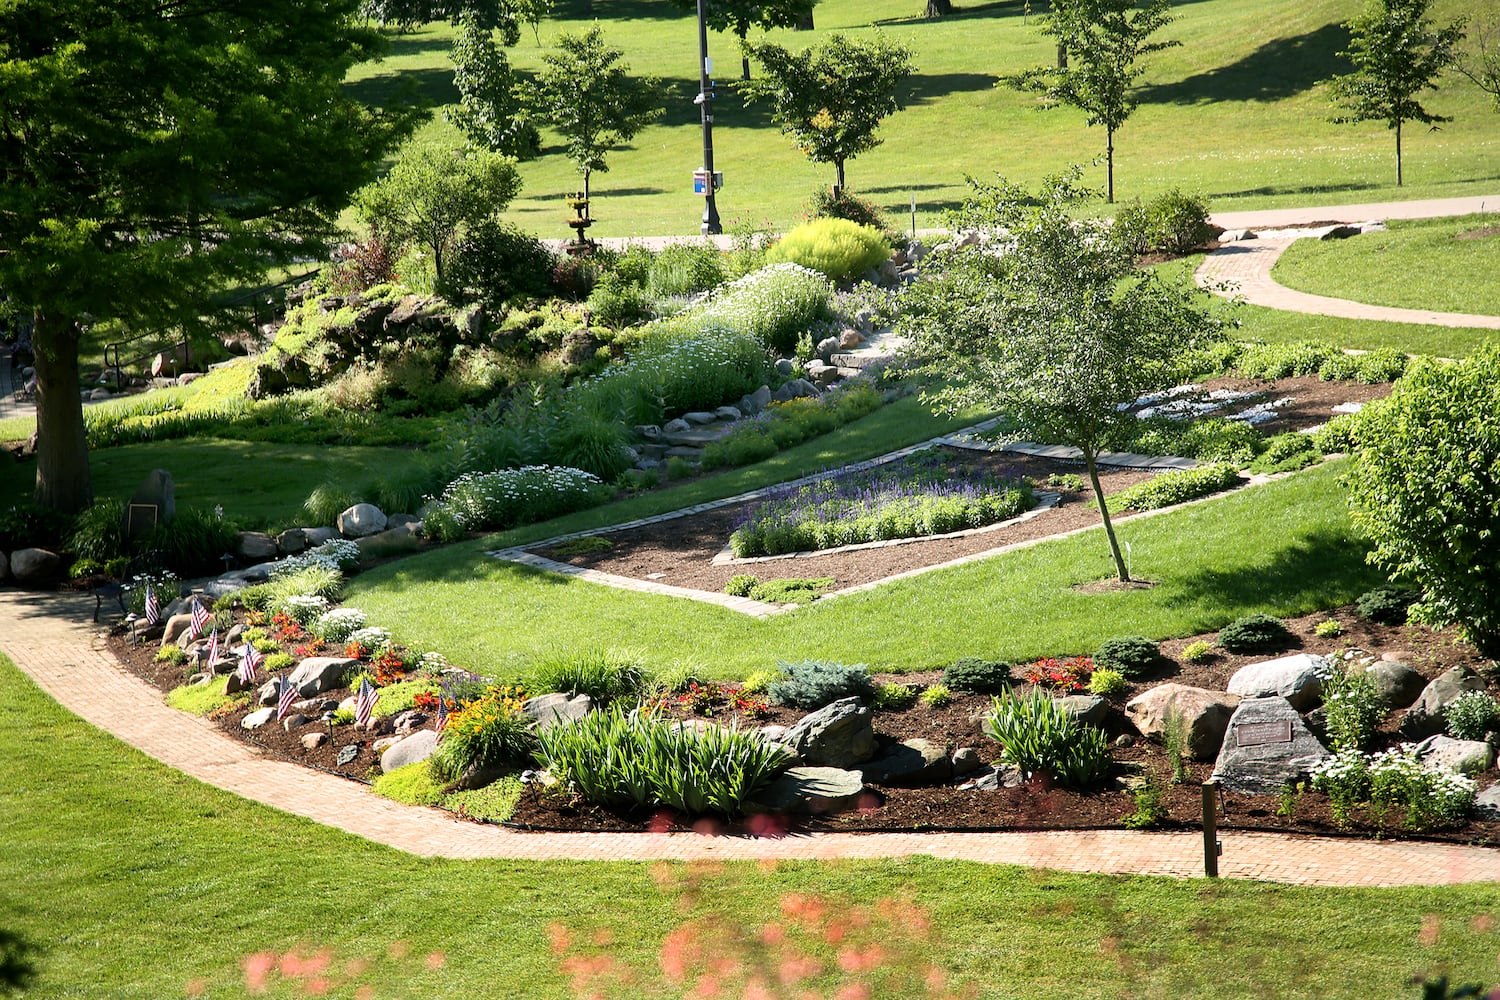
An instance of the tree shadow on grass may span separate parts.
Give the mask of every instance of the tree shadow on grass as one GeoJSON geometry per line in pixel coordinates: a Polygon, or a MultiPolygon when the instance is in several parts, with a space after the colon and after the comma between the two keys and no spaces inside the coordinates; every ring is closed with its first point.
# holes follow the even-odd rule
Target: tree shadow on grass
{"type": "Polygon", "coordinates": [[[38,949],[16,933],[0,928],[0,995],[6,995],[26,989],[34,978],[36,971],[31,959],[38,949]]]}
{"type": "Polygon", "coordinates": [[[991,90],[1000,81],[996,75],[979,73],[943,73],[931,74],[919,73],[908,80],[900,97],[905,105],[920,105],[961,92],[985,92],[991,90]]]}
{"type": "Polygon", "coordinates": [[[1340,24],[1329,24],[1301,35],[1267,41],[1238,61],[1187,77],[1177,82],[1143,87],[1137,92],[1141,103],[1203,104],[1224,101],[1279,101],[1310,89],[1320,81],[1349,70],[1349,63],[1337,54],[1349,44],[1350,32],[1340,24]]]}
{"type": "MultiPolygon", "coordinates": [[[[1304,608],[1310,610],[1346,604],[1385,579],[1383,575],[1365,561],[1368,544],[1349,534],[1324,529],[1308,533],[1277,548],[1266,561],[1226,569],[1209,565],[1184,573],[1160,573],[1159,591],[1171,605],[1189,605],[1201,603],[1207,595],[1213,605],[1230,608],[1304,608]]],[[[1221,623],[1199,622],[1200,627],[1214,627],[1221,623]]],[[[1268,533],[1276,529],[1267,525],[1268,533]]]]}
{"type": "Polygon", "coordinates": [[[371,106],[381,108],[413,105],[431,107],[457,103],[459,96],[453,82],[453,70],[448,67],[416,69],[380,74],[357,81],[344,84],[345,95],[371,106]]]}
{"type": "Polygon", "coordinates": [[[1352,192],[1384,188],[1388,185],[1382,182],[1368,181],[1364,182],[1325,183],[1306,185],[1295,185],[1279,186],[1271,185],[1229,192],[1213,192],[1213,198],[1228,198],[1296,194],[1352,192]]]}

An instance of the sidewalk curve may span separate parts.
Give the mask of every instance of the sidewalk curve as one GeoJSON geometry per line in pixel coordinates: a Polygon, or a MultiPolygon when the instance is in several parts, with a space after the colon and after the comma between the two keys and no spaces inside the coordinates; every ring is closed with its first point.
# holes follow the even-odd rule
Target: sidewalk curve
{"type": "MultiPolygon", "coordinates": [[[[219,788],[416,855],[453,858],[564,859],[612,861],[662,859],[848,859],[927,855],[939,858],[1040,867],[1064,871],[1194,877],[1202,874],[1202,840],[1197,832],[1065,831],[1026,833],[873,834],[817,834],[776,839],[690,834],[531,834],[455,820],[440,811],[400,805],[378,797],[362,785],[265,756],[219,732],[212,723],[168,709],[158,691],[126,672],[108,651],[96,626],[91,625],[92,601],[87,595],[36,594],[0,589],[0,648],[51,696],[84,719],[175,769],[219,788]]],[[[1500,880],[1500,849],[1224,831],[1220,873],[1225,877],[1328,886],[1432,885],[1500,880]]]]}

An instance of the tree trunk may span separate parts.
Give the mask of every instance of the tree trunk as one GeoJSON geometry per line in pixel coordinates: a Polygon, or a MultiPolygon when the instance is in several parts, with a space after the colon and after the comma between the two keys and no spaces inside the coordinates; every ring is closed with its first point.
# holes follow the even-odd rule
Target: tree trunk
{"type": "Polygon", "coordinates": [[[79,369],[79,329],[72,316],[38,312],[35,317],[34,341],[37,384],[37,465],[34,499],[40,505],[65,513],[75,513],[89,506],[93,500],[87,444],[80,394],[79,369]]]}
{"type": "Polygon", "coordinates": [[[1402,164],[1402,123],[1398,121],[1395,128],[1396,148],[1397,184],[1398,187],[1402,186],[1403,181],[1402,164]]]}
{"type": "Polygon", "coordinates": [[[1062,70],[1068,68],[1068,51],[1065,43],[1059,41],[1056,47],[1056,68],[1062,70]]]}
{"type": "Polygon", "coordinates": [[[798,31],[809,31],[815,29],[813,12],[809,11],[808,13],[799,17],[793,30],[798,31]]]}
{"type": "Polygon", "coordinates": [[[836,180],[833,191],[834,197],[837,198],[843,191],[845,187],[845,160],[842,158],[835,160],[836,180]]]}
{"type": "Polygon", "coordinates": [[[951,0],[927,0],[927,3],[924,16],[928,18],[938,18],[952,13],[953,11],[951,0]]]}
{"type": "Polygon", "coordinates": [[[1107,203],[1114,204],[1113,141],[1113,129],[1107,129],[1107,203]]]}
{"type": "Polygon", "coordinates": [[[1121,552],[1112,524],[1097,472],[1096,453],[1093,448],[1082,448],[1090,481],[1100,512],[1111,555],[1116,567],[1118,578],[1121,582],[1130,582],[1129,572],[1121,552]]]}
{"type": "Polygon", "coordinates": [[[746,46],[748,30],[748,24],[738,24],[735,32],[740,44],[742,60],[742,80],[748,82],[751,78],[751,71],[749,55],[746,46]]]}

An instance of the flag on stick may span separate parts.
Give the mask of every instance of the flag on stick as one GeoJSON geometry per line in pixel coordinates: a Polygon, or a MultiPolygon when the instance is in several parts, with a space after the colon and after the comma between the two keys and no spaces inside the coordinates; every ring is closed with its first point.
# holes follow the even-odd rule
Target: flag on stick
{"type": "Polygon", "coordinates": [[[146,584],[146,593],[144,614],[148,625],[157,625],[160,621],[160,611],[158,598],[149,580],[146,584]]]}
{"type": "Polygon", "coordinates": [[[191,620],[189,634],[189,641],[195,640],[200,637],[202,632],[208,625],[211,619],[210,611],[195,597],[191,610],[191,620]]]}
{"type": "Polygon", "coordinates": [[[261,656],[251,643],[247,642],[242,649],[241,656],[241,662],[237,672],[242,682],[247,686],[255,685],[257,678],[257,669],[261,662],[261,656]]]}
{"type": "Polygon", "coordinates": [[[374,706],[379,698],[378,690],[367,677],[361,680],[360,686],[356,692],[357,696],[355,708],[356,723],[362,727],[368,727],[370,723],[374,706]]]}
{"type": "Polygon", "coordinates": [[[210,633],[209,643],[207,651],[207,661],[211,671],[214,663],[219,659],[219,642],[216,628],[210,633]]]}
{"type": "Polygon", "coordinates": [[[298,688],[288,678],[284,677],[279,680],[280,687],[277,711],[277,717],[278,721],[284,718],[298,694],[298,688]]]}

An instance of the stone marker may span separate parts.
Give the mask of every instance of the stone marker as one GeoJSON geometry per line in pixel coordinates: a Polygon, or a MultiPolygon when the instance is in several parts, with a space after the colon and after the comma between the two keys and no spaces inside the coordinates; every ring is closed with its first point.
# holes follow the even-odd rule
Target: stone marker
{"type": "Polygon", "coordinates": [[[162,469],[154,469],[143,479],[127,502],[122,519],[122,528],[127,538],[133,538],[161,524],[170,523],[175,517],[175,485],[170,473],[162,469]]]}
{"type": "Polygon", "coordinates": [[[1307,728],[1289,701],[1279,696],[1242,699],[1231,718],[1212,777],[1228,790],[1248,794],[1279,794],[1290,782],[1307,775],[1313,766],[1331,755],[1307,728]]]}

